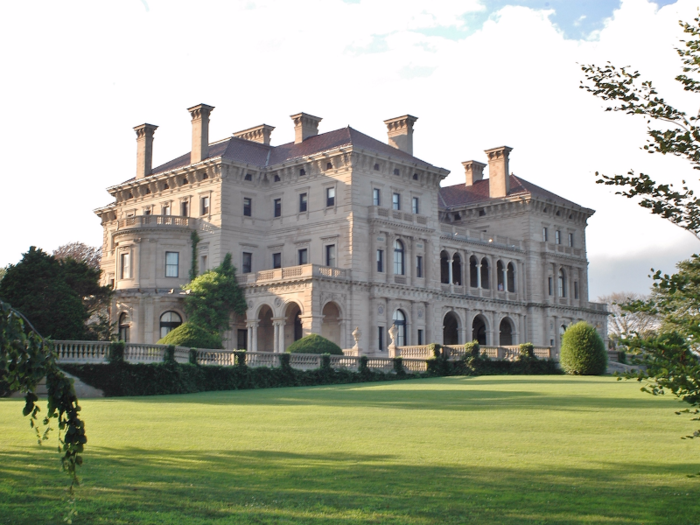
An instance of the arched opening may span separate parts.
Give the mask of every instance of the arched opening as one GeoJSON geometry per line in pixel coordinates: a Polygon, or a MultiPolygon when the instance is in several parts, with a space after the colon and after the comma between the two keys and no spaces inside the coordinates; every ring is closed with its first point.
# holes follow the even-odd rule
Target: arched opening
{"type": "Polygon", "coordinates": [[[474,319],[472,325],[472,340],[476,340],[481,345],[487,345],[486,325],[486,321],[482,315],[477,315],[474,319]]]}
{"type": "Polygon", "coordinates": [[[118,323],[119,341],[129,342],[130,323],[130,319],[128,314],[125,312],[120,314],[118,323]]]}
{"type": "Polygon", "coordinates": [[[171,311],[167,311],[161,315],[160,320],[160,339],[164,338],[168,333],[182,324],[182,320],[180,315],[175,312],[171,311]]]}
{"type": "Polygon", "coordinates": [[[397,334],[395,344],[397,346],[405,346],[407,343],[407,330],[406,315],[402,310],[398,309],[394,312],[393,319],[393,323],[397,329],[397,334]]]}
{"type": "Polygon", "coordinates": [[[504,272],[504,266],[501,260],[497,260],[497,266],[496,270],[497,274],[497,287],[498,291],[505,291],[504,272]]]}
{"type": "Polygon", "coordinates": [[[459,320],[457,316],[454,312],[448,312],[445,316],[443,322],[443,344],[448,345],[455,345],[459,344],[459,338],[458,334],[459,326],[459,320]]]}
{"type": "Polygon", "coordinates": [[[459,254],[455,253],[453,257],[452,270],[453,279],[453,283],[457,285],[461,285],[462,281],[461,277],[462,269],[461,259],[459,254]]]}
{"type": "Polygon", "coordinates": [[[336,303],[330,302],[324,306],[322,313],[323,316],[321,328],[321,335],[333,342],[342,348],[341,340],[340,319],[340,310],[336,303]]]}
{"type": "Polygon", "coordinates": [[[262,352],[274,352],[274,338],[275,332],[272,321],[273,314],[272,310],[269,306],[265,305],[260,309],[258,316],[257,341],[257,351],[262,352]]]}
{"type": "Polygon", "coordinates": [[[507,288],[508,292],[515,293],[516,290],[515,285],[515,267],[512,262],[507,264],[507,288]]]}
{"type": "Polygon", "coordinates": [[[284,342],[285,349],[295,341],[303,337],[303,328],[301,318],[301,309],[297,303],[291,302],[286,306],[285,311],[284,342]]]}
{"type": "Polygon", "coordinates": [[[446,251],[442,251],[440,255],[440,260],[441,282],[443,284],[449,284],[449,256],[446,251]]]}
{"type": "Polygon", "coordinates": [[[560,297],[566,297],[567,293],[566,280],[566,275],[563,269],[560,268],[558,274],[558,292],[560,297]]]}
{"type": "Polygon", "coordinates": [[[470,256],[470,262],[469,266],[470,270],[470,286],[473,288],[478,288],[478,282],[479,278],[478,273],[479,269],[478,268],[478,259],[474,256],[470,256]]]}
{"type": "Polygon", "coordinates": [[[394,243],[394,274],[399,275],[405,275],[404,254],[404,246],[402,242],[397,238],[394,243]]]}
{"type": "Polygon", "coordinates": [[[488,259],[484,257],[481,261],[481,288],[486,289],[490,289],[489,272],[489,263],[488,259]]]}
{"type": "Polygon", "coordinates": [[[499,345],[504,346],[509,346],[514,344],[514,339],[513,341],[514,333],[513,324],[510,318],[507,317],[502,319],[499,328],[499,345]]]}

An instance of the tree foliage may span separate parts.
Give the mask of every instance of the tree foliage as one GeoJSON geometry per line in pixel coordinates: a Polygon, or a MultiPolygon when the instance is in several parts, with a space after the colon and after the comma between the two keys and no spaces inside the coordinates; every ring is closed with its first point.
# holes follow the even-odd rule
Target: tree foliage
{"type": "Polygon", "coordinates": [[[231,261],[232,257],[229,252],[218,267],[199,276],[183,287],[186,293],[185,300],[185,310],[188,316],[188,322],[215,334],[221,334],[230,328],[231,314],[245,315],[246,305],[243,291],[238,285],[236,277],[236,270],[231,261]]]}
{"type": "Polygon", "coordinates": [[[100,270],[100,266],[102,255],[102,251],[101,247],[97,247],[89,246],[81,242],[75,242],[60,246],[53,252],[53,256],[58,260],[71,259],[84,262],[91,268],[96,270],[100,270]]]}
{"type": "Polygon", "coordinates": [[[632,292],[615,292],[609,295],[599,297],[597,301],[607,304],[609,314],[608,319],[608,337],[616,346],[621,341],[637,335],[650,336],[654,335],[660,324],[659,318],[655,315],[642,311],[631,312],[623,308],[628,303],[648,300],[649,296],[632,292]]]}
{"type": "Polygon", "coordinates": [[[317,334],[309,334],[291,344],[286,350],[287,353],[325,354],[338,355],[343,355],[342,349],[338,345],[327,339],[317,334]]]}
{"type": "Polygon", "coordinates": [[[594,327],[586,322],[582,321],[568,327],[562,337],[560,356],[560,364],[567,373],[579,375],[600,375],[606,372],[607,364],[607,352],[603,340],[594,327]]]}
{"type": "Polygon", "coordinates": [[[186,322],[172,330],[163,338],[158,341],[159,344],[188,347],[202,349],[219,349],[223,348],[221,337],[218,333],[213,333],[190,322],[186,322]]]}
{"type": "MultiPolygon", "coordinates": [[[[683,158],[692,164],[693,169],[700,170],[700,128],[697,123],[700,116],[689,114],[674,107],[661,97],[651,81],[641,79],[641,74],[626,67],[617,67],[608,62],[606,66],[587,65],[581,66],[588,83],[581,82],[581,88],[611,104],[605,111],[621,111],[631,115],[640,115],[646,118],[648,139],[644,149],[650,153],[669,154],[683,158]]],[[[683,179],[681,191],[677,190],[670,184],[657,183],[650,175],[630,170],[627,175],[601,175],[596,171],[597,183],[620,188],[616,193],[628,198],[639,198],[639,205],[680,227],[690,231],[700,240],[700,201],[683,179]]],[[[700,71],[700,16],[691,23],[679,22],[690,39],[681,41],[685,47],[676,49],[683,64],[683,72],[674,79],[682,84],[685,91],[700,93],[700,81],[694,78],[700,71]]]]}

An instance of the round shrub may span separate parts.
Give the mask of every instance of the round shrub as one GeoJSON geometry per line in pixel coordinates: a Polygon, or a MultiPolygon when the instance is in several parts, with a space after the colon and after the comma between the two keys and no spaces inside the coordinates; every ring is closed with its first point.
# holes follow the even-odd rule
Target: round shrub
{"type": "Polygon", "coordinates": [[[190,323],[185,323],[169,332],[165,337],[158,341],[158,344],[206,349],[219,349],[223,348],[222,340],[220,334],[213,334],[206,330],[190,323]]]}
{"type": "Polygon", "coordinates": [[[560,357],[560,364],[564,371],[570,374],[583,375],[600,375],[606,372],[607,364],[607,354],[603,340],[593,326],[585,322],[581,321],[569,327],[563,334],[560,357]]]}
{"type": "Polygon", "coordinates": [[[310,334],[292,343],[286,350],[286,352],[291,353],[322,354],[343,355],[342,349],[337,345],[331,341],[317,334],[310,334]]]}

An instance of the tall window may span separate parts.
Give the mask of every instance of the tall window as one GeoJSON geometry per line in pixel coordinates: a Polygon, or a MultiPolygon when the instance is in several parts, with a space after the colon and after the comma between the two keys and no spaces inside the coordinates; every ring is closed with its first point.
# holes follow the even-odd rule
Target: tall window
{"type": "Polygon", "coordinates": [[[421,256],[417,256],[416,259],[416,277],[421,278],[423,277],[423,257],[421,256]]]}
{"type": "Polygon", "coordinates": [[[308,249],[305,248],[303,249],[298,250],[298,263],[299,265],[303,265],[308,264],[308,249]]]}
{"type": "Polygon", "coordinates": [[[423,329],[418,329],[417,332],[418,339],[417,344],[419,345],[423,345],[424,343],[424,333],[423,329]]]}
{"type": "Polygon", "coordinates": [[[205,215],[209,214],[210,204],[210,197],[206,196],[201,198],[201,215],[205,215]]]}
{"type": "Polygon", "coordinates": [[[548,278],[548,295],[551,296],[553,295],[553,280],[551,276],[549,277],[548,278]]]}
{"type": "Polygon", "coordinates": [[[167,216],[171,215],[171,210],[170,205],[166,205],[162,206],[162,215],[166,215],[167,216]]]}
{"type": "Polygon", "coordinates": [[[131,268],[130,253],[126,252],[121,254],[120,259],[120,279],[126,279],[131,278],[131,268]]]}
{"type": "Polygon", "coordinates": [[[566,277],[565,273],[563,269],[559,269],[558,280],[558,295],[561,297],[566,297],[567,293],[566,284],[566,277]]]}
{"type": "Polygon", "coordinates": [[[399,275],[404,275],[405,271],[404,262],[404,246],[402,242],[397,239],[394,244],[394,274],[399,275]]]}
{"type": "Polygon", "coordinates": [[[419,214],[419,198],[417,197],[413,197],[412,200],[412,213],[415,214],[419,214]]]}
{"type": "Polygon", "coordinates": [[[480,285],[481,283],[481,288],[486,289],[490,288],[489,260],[484,257],[481,261],[481,278],[480,285]]]}
{"type": "Polygon", "coordinates": [[[406,320],[404,312],[401,310],[396,310],[393,316],[393,324],[396,326],[397,330],[395,345],[398,346],[405,346],[407,342],[406,320]]]}
{"type": "Polygon", "coordinates": [[[326,189],[326,207],[331,207],[335,205],[335,187],[331,187],[326,189]]]}
{"type": "Polygon", "coordinates": [[[400,210],[400,194],[398,193],[393,193],[392,196],[392,208],[395,210],[400,210]]]}
{"type": "Polygon", "coordinates": [[[574,233],[569,233],[568,236],[568,243],[570,247],[574,247],[574,233]]]}
{"type": "Polygon", "coordinates": [[[542,234],[543,242],[548,242],[548,229],[545,227],[543,227],[542,234]]]}
{"type": "Polygon", "coordinates": [[[242,273],[251,273],[252,271],[252,253],[248,252],[243,252],[242,255],[242,273]]]}
{"type": "Polygon", "coordinates": [[[327,245],[325,248],[325,252],[326,266],[332,267],[336,267],[336,245],[327,245]]]}
{"type": "Polygon", "coordinates": [[[161,339],[167,335],[168,333],[182,324],[182,320],[179,314],[175,312],[169,311],[161,315],[160,320],[160,337],[161,339]]]}
{"type": "Polygon", "coordinates": [[[119,317],[118,327],[119,335],[119,339],[125,342],[129,342],[129,335],[130,321],[129,317],[127,313],[122,313],[119,317]]]}
{"type": "Polygon", "coordinates": [[[306,212],[308,207],[308,194],[306,193],[302,193],[300,194],[299,195],[299,212],[306,212]]]}
{"type": "Polygon", "coordinates": [[[243,201],[243,215],[245,216],[249,216],[249,218],[252,214],[252,199],[250,198],[244,198],[243,201]]]}
{"type": "Polygon", "coordinates": [[[165,257],[165,276],[168,277],[175,277],[175,278],[179,276],[179,252],[166,252],[165,257]]]}
{"type": "Polygon", "coordinates": [[[374,187],[373,192],[373,205],[376,206],[380,206],[381,204],[381,193],[380,189],[374,187]]]}
{"type": "Polygon", "coordinates": [[[274,269],[281,268],[281,253],[273,253],[272,256],[272,261],[273,267],[274,269]]]}
{"type": "Polygon", "coordinates": [[[281,215],[281,198],[276,198],[278,199],[274,199],[274,217],[280,217],[281,215]]]}
{"type": "Polygon", "coordinates": [[[382,351],[383,349],[384,351],[384,327],[380,326],[379,328],[378,326],[378,350],[382,351]]]}
{"type": "Polygon", "coordinates": [[[376,256],[377,266],[377,272],[381,272],[380,273],[384,271],[384,259],[383,255],[384,251],[378,248],[376,256]]]}
{"type": "Polygon", "coordinates": [[[574,299],[579,299],[579,285],[578,281],[575,281],[574,284],[574,299]]]}
{"type": "Polygon", "coordinates": [[[187,201],[182,201],[181,204],[181,215],[186,217],[189,216],[189,202],[187,201]]]}
{"type": "Polygon", "coordinates": [[[208,256],[206,255],[201,255],[200,260],[199,268],[200,274],[206,273],[208,270],[208,256]]]}
{"type": "Polygon", "coordinates": [[[561,234],[560,230],[556,230],[555,233],[555,243],[557,244],[561,244],[561,234]]]}

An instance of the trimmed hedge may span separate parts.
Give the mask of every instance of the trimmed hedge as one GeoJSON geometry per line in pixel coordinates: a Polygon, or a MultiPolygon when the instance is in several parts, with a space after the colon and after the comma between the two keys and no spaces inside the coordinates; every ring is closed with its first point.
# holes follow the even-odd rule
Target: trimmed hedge
{"type": "Polygon", "coordinates": [[[317,334],[310,334],[292,343],[286,350],[287,353],[323,354],[338,355],[343,355],[342,349],[337,345],[331,341],[317,334]]]}
{"type": "Polygon", "coordinates": [[[560,361],[562,367],[568,374],[583,375],[603,375],[607,369],[608,357],[604,342],[594,327],[583,320],[568,327],[562,337],[560,361]]]}
{"type": "Polygon", "coordinates": [[[164,337],[158,341],[158,344],[195,348],[214,349],[222,349],[223,347],[221,336],[218,334],[214,334],[196,325],[186,322],[171,331],[164,337]]]}

